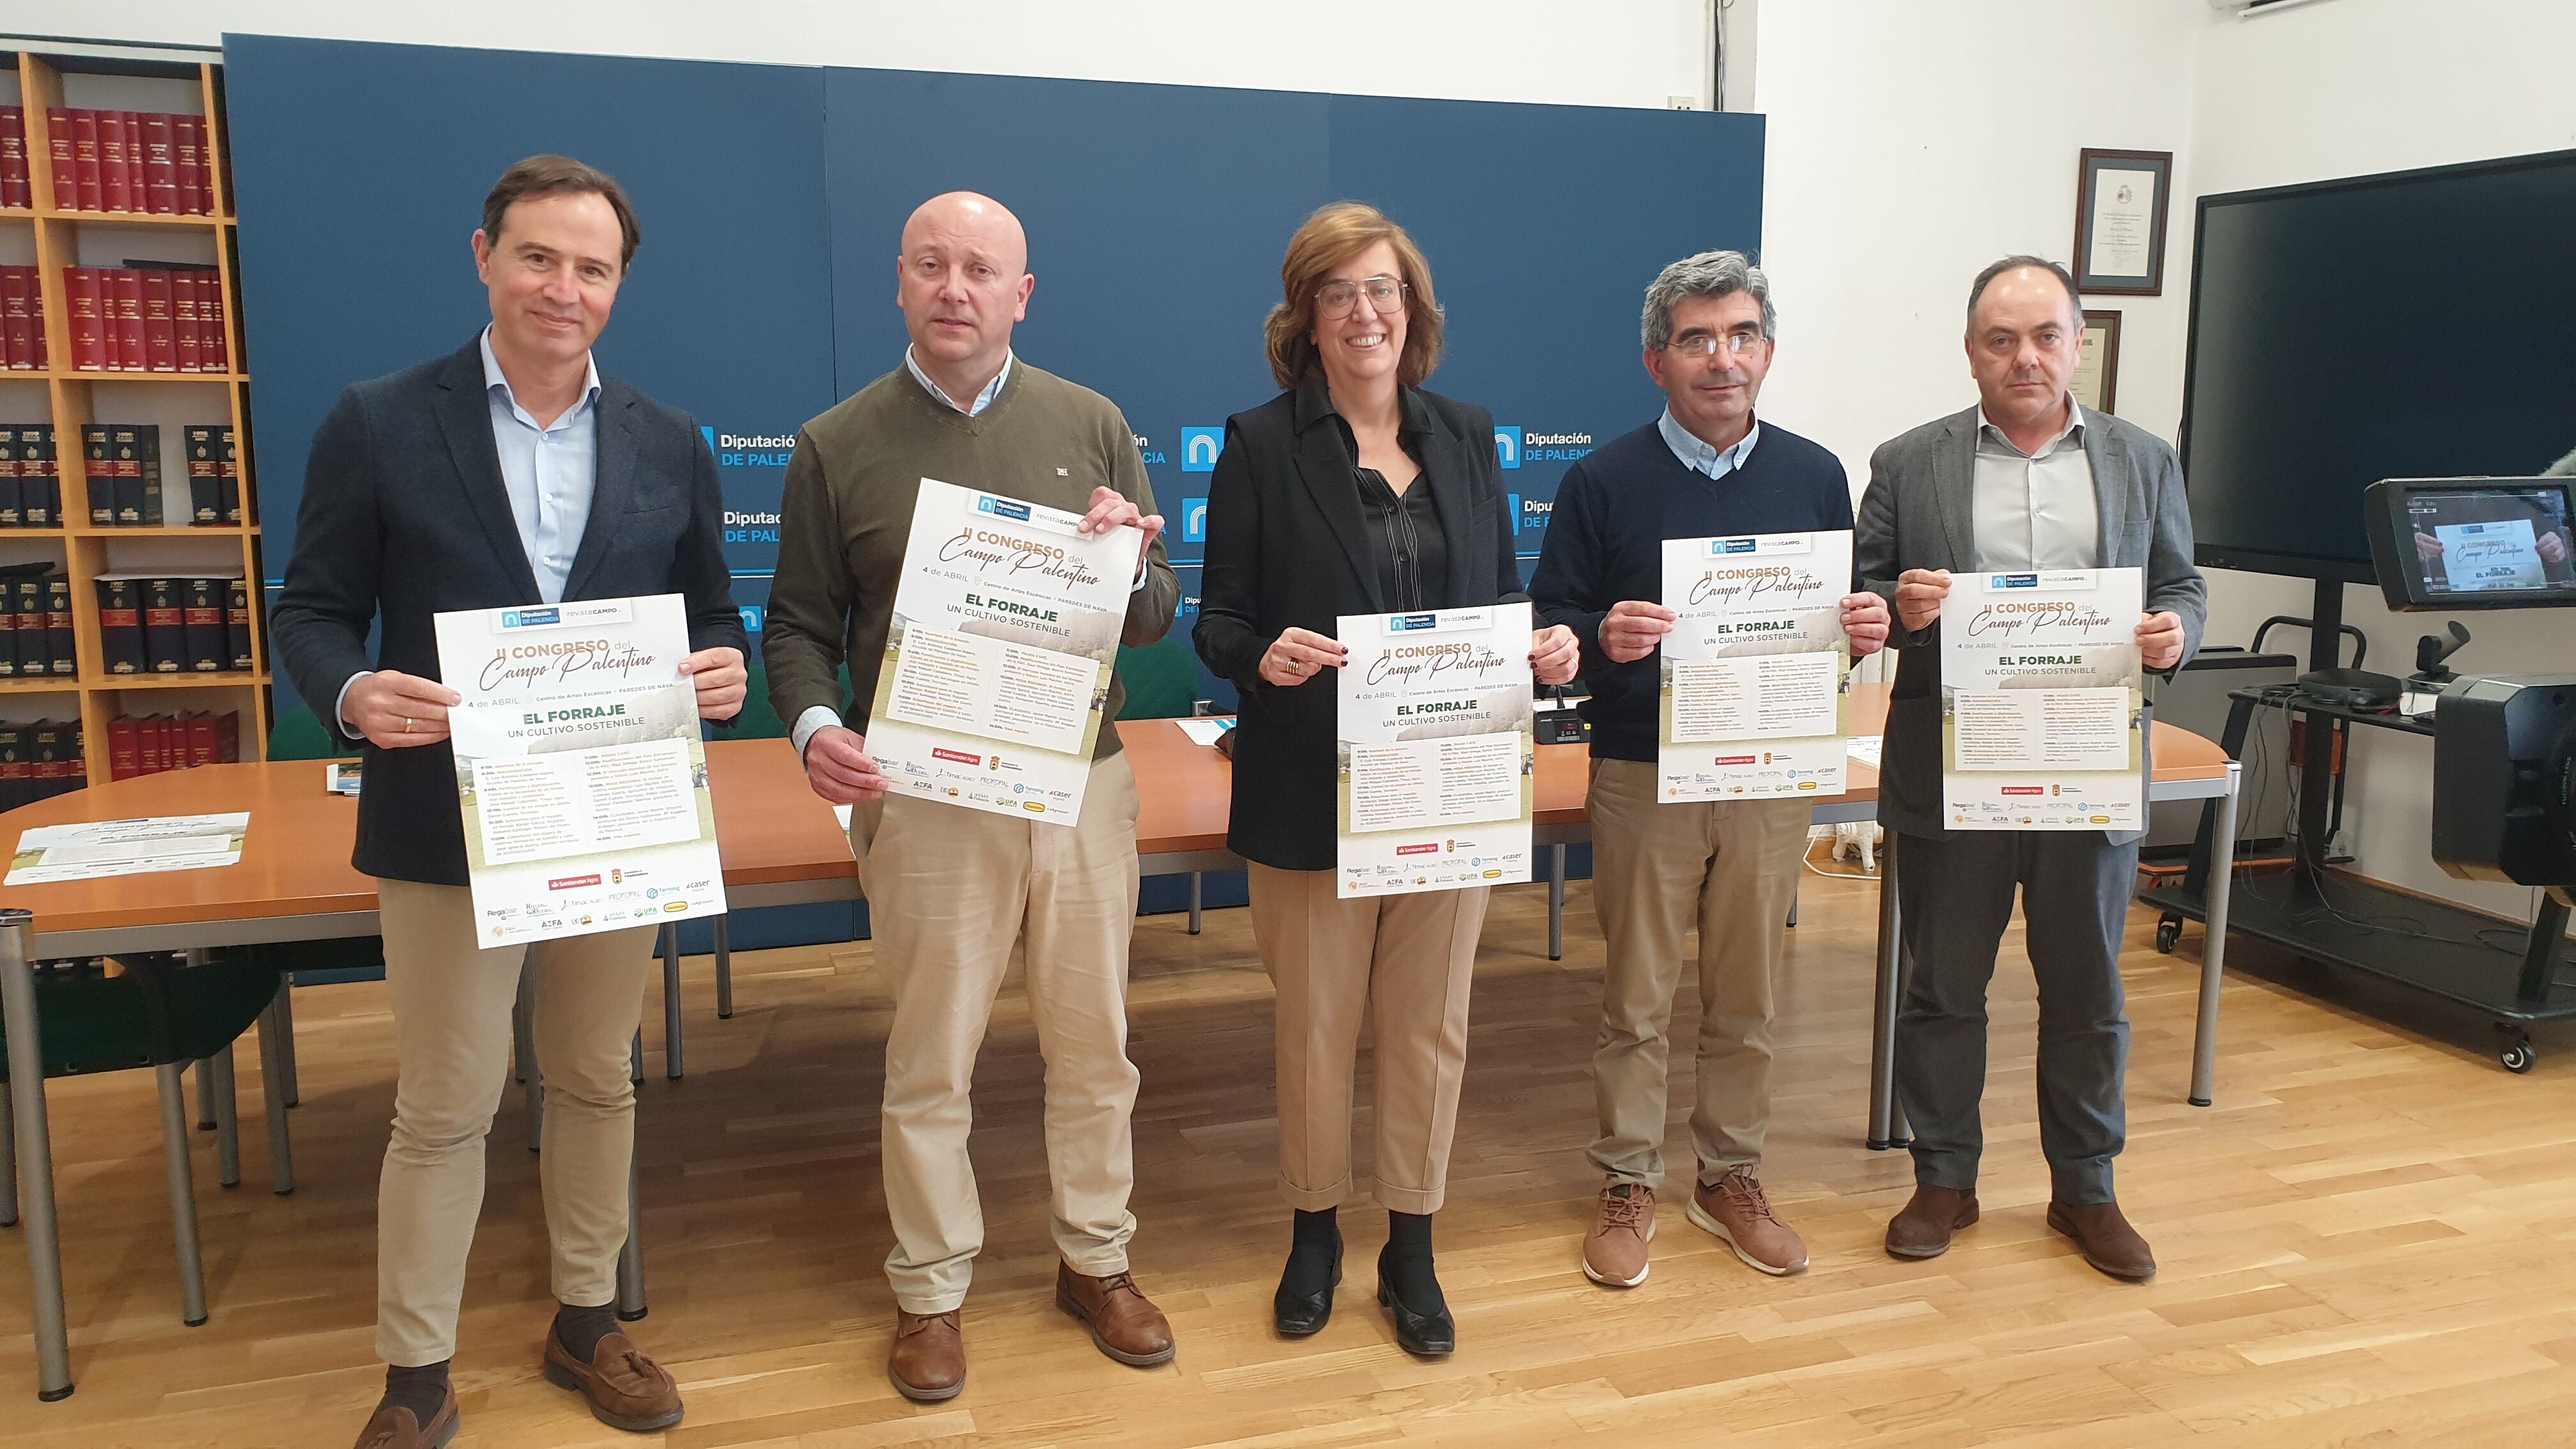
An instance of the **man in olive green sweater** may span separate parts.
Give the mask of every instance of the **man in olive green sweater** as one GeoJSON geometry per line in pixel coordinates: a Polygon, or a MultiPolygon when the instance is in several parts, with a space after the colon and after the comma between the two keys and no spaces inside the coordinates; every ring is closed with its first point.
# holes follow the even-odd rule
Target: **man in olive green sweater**
{"type": "MultiPolygon", "coordinates": [[[[1139,1079],[1125,1052],[1128,951],[1138,891],[1135,782],[1114,729],[1101,729],[1078,823],[1071,828],[902,796],[893,799],[864,739],[920,480],[926,476],[1084,514],[1085,533],[1132,524],[1143,537],[1121,643],[1146,646],[1168,632],[1179,596],[1133,432],[1107,398],[1014,358],[1009,337],[1033,290],[1021,224],[994,200],[955,192],[923,203],[904,227],[898,296],[912,341],[903,364],[805,425],[785,478],[780,554],[762,646],[772,700],[820,797],[853,806],[850,828],[879,964],[895,991],[882,1116],[884,1189],[897,1242],[886,1263],[899,1311],[888,1374],[907,1398],[936,1403],[961,1392],[966,1368],[958,1317],[984,1230],[968,1149],[971,1070],[1015,940],[1026,939],[1026,992],[1047,1066],[1045,1119],[1060,1307],[1086,1324],[1106,1355],[1141,1367],[1174,1357],[1170,1326],[1128,1277],[1132,1167],[1130,1117],[1139,1079]],[[846,664],[855,693],[846,713],[837,671],[846,664]]],[[[1114,674],[1106,708],[1114,719],[1125,691],[1114,674]]]]}

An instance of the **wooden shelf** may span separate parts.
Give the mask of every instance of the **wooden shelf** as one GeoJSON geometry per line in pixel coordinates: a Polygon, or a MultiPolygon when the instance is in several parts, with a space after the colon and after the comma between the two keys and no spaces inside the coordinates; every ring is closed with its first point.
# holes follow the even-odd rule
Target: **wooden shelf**
{"type": "MultiPolygon", "coordinates": [[[[131,526],[98,527],[86,524],[71,526],[69,533],[74,537],[112,539],[137,538],[233,537],[258,534],[258,525],[187,525],[151,527],[131,526]]],[[[0,539],[9,536],[12,530],[0,529],[0,539]]],[[[17,530],[34,534],[39,530],[17,530]]],[[[58,534],[65,531],[60,529],[51,531],[58,534]]]]}
{"type": "Polygon", "coordinates": [[[17,209],[6,211],[6,215],[38,217],[46,220],[121,225],[217,227],[235,225],[235,217],[225,216],[73,210],[49,208],[36,211],[17,209]]]}
{"type": "Polygon", "coordinates": [[[194,373],[147,371],[143,372],[74,369],[44,373],[11,371],[6,376],[32,379],[46,377],[72,383],[115,383],[138,382],[161,383],[247,383],[251,378],[243,373],[194,373]]]}
{"type": "Polygon", "coordinates": [[[29,678],[0,678],[0,695],[13,694],[80,693],[80,683],[75,678],[46,676],[29,678]]]}
{"type": "Polygon", "coordinates": [[[61,526],[37,528],[0,526],[0,541],[16,538],[33,539],[58,539],[66,537],[68,531],[61,526]]]}
{"type": "Polygon", "coordinates": [[[122,691],[197,687],[264,686],[272,683],[272,677],[265,673],[244,673],[237,671],[218,671],[207,673],[191,672],[96,676],[84,675],[79,682],[83,689],[98,691],[122,691]]]}

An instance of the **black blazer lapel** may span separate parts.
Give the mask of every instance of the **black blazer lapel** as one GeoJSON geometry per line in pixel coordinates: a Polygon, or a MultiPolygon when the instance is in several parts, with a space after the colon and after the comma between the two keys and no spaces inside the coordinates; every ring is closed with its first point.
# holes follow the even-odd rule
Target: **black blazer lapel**
{"type": "Polygon", "coordinates": [[[1321,382],[1309,382],[1299,389],[1294,419],[1296,430],[1294,460],[1297,473],[1345,554],[1373,612],[1386,612],[1353,474],[1356,464],[1343,445],[1321,382]]]}
{"type": "Polygon", "coordinates": [[[443,392],[435,412],[466,502],[480,522],[493,549],[528,602],[538,602],[540,594],[510,506],[493,436],[479,345],[471,344],[452,359],[438,383],[443,392]]]}
{"type": "Polygon", "coordinates": [[[603,379],[595,421],[595,468],[594,489],[584,531],[566,581],[565,598],[582,598],[586,585],[608,551],[628,511],[634,487],[638,448],[630,414],[635,395],[621,384],[603,379]]]}
{"type": "Polygon", "coordinates": [[[1490,575],[1481,588],[1476,580],[1476,563],[1491,563],[1492,547],[1475,548],[1473,538],[1473,458],[1460,438],[1435,418],[1414,389],[1406,388],[1403,395],[1405,426],[1415,434],[1425,475],[1446,543],[1447,573],[1443,598],[1458,603],[1490,597],[1490,575]]]}

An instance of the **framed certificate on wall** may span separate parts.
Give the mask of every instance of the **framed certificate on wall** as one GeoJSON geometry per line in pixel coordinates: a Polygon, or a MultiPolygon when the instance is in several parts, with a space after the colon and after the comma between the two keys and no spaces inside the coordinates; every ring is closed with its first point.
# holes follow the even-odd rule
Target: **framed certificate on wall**
{"type": "Polygon", "coordinates": [[[2072,383],[2073,396],[2082,406],[2104,413],[2116,413],[2116,389],[2122,313],[2106,310],[2086,310],[2083,314],[2083,332],[2079,359],[2072,383]]]}
{"type": "Polygon", "coordinates": [[[2086,149],[2080,153],[2076,240],[2072,259],[2079,290],[2088,293],[2114,295],[2157,295],[2161,293],[2172,153],[2086,149]]]}

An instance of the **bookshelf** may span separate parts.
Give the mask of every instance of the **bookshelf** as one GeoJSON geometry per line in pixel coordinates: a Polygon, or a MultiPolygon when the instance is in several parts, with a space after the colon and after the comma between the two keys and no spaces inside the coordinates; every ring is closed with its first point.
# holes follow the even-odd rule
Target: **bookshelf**
{"type": "Polygon", "coordinates": [[[0,563],[55,562],[69,578],[78,669],[75,677],[0,680],[0,718],[80,718],[88,785],[109,780],[109,722],[120,715],[194,710],[238,713],[241,759],[261,759],[271,728],[271,677],[264,618],[259,518],[251,460],[249,399],[220,65],[187,61],[24,52],[0,57],[23,113],[32,207],[0,208],[0,262],[36,266],[47,358],[45,369],[0,372],[0,423],[52,422],[65,516],[62,527],[0,530],[0,563]],[[192,373],[76,370],[67,269],[122,265],[129,260],[214,268],[223,302],[228,371],[192,373]],[[201,117],[209,215],[85,210],[54,191],[48,111],[60,108],[118,109],[201,117]],[[251,671],[109,674],[95,583],[101,574],[140,571],[186,576],[238,574],[249,582],[251,671]],[[184,516],[188,494],[185,428],[228,425],[239,470],[242,524],[99,527],[89,523],[82,429],[95,422],[150,423],[161,428],[165,520],[184,516]]]}

